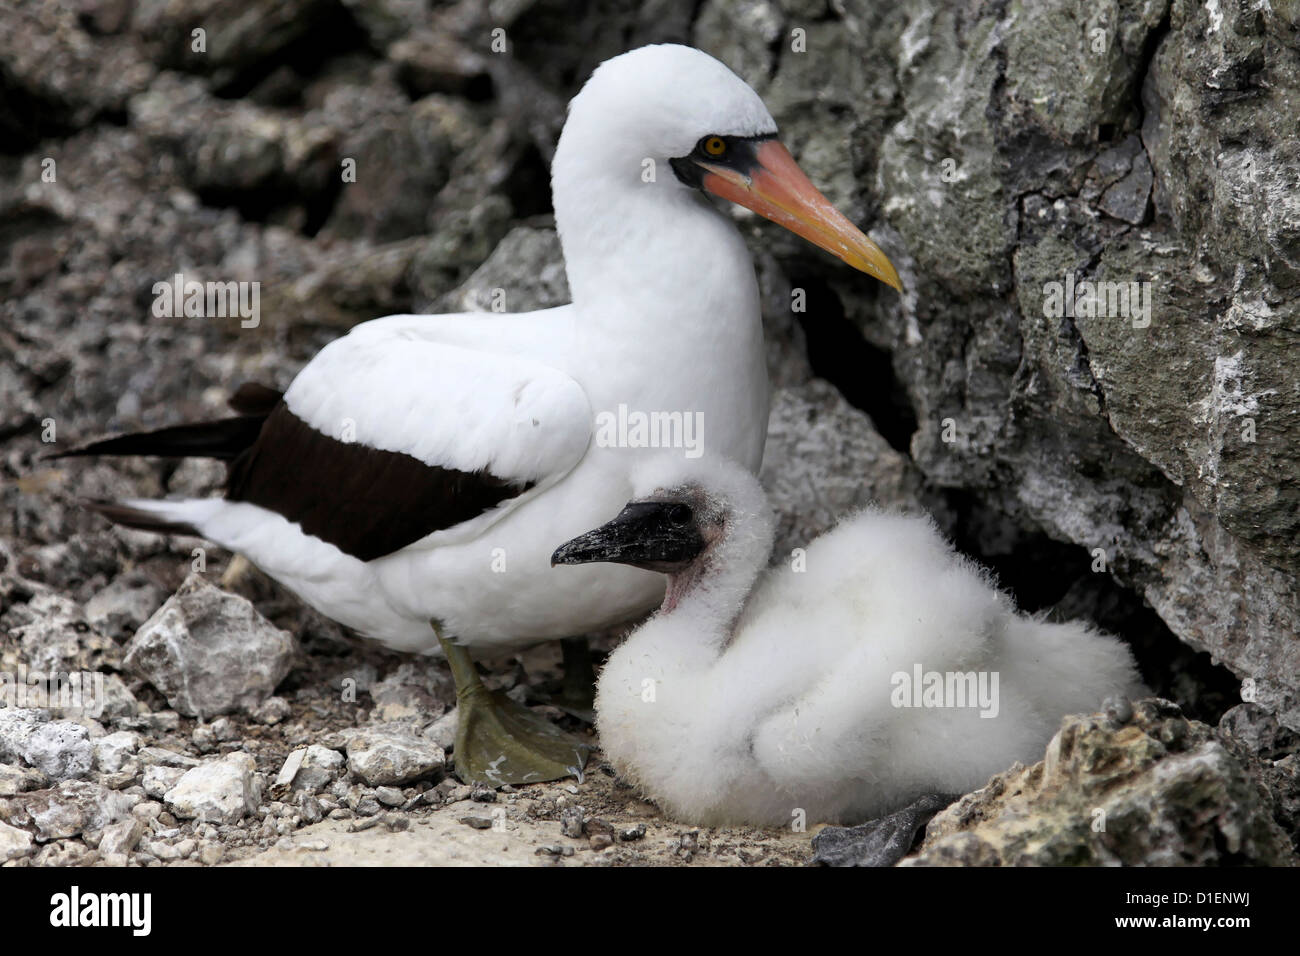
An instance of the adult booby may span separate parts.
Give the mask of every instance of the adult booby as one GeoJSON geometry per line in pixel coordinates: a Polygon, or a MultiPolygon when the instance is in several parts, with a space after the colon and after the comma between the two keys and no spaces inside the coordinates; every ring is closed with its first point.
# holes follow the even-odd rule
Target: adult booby
{"type": "MultiPolygon", "coordinates": [[[[865,510],[808,545],[800,559],[763,573],[772,546],[774,520],[757,480],[745,468],[719,460],[653,464],[637,479],[638,494],[613,520],[560,546],[552,557],[558,566],[612,561],[668,575],[663,607],[610,655],[597,682],[596,721],[601,747],[617,770],[672,816],[693,825],[790,825],[801,811],[808,822],[855,823],[912,805],[932,813],[947,801],[916,801],[923,796],[966,793],[1015,762],[1035,759],[1068,712],[1093,712],[1107,695],[1140,692],[1131,655],[1124,644],[1078,623],[1055,624],[1022,616],[979,568],[958,555],[927,518],[865,510]]],[[[894,847],[906,854],[916,825],[894,847]]]]}
{"type": "Polygon", "coordinates": [[[97,504],[116,523],[155,531],[198,535],[239,553],[324,614],[397,650],[447,653],[457,683],[461,712],[454,760],[460,776],[500,783],[552,779],[572,773],[586,756],[582,747],[528,710],[484,691],[469,658],[614,626],[654,607],[662,595],[662,578],[642,570],[605,566],[557,579],[548,568],[554,545],[593,525],[629,497],[631,472],[645,450],[594,440],[596,417],[619,410],[688,415],[703,425],[701,453],[728,456],[756,470],[763,452],[768,406],[758,289],[749,253],[732,222],[701,195],[705,192],[744,205],[898,289],[899,278],[883,252],[813,188],[777,137],[777,127],[758,95],[720,62],[690,47],[657,44],[602,63],[571,103],[552,167],[553,203],[573,304],[522,314],[395,315],[363,323],[321,350],[283,392],[247,384],[230,400],[237,417],[108,439],[71,453],[216,457],[229,463],[224,498],[97,504]]]}

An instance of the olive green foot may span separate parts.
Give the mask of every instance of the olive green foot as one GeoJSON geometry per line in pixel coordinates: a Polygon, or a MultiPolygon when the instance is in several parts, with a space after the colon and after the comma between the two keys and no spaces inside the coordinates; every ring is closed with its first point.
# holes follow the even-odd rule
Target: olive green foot
{"type": "Polygon", "coordinates": [[[458,716],[454,760],[456,774],[464,783],[481,782],[493,786],[551,781],[572,776],[582,780],[582,772],[592,747],[502,693],[489,691],[477,673],[467,648],[444,639],[439,624],[431,622],[450,665],[457,692],[458,716]]]}

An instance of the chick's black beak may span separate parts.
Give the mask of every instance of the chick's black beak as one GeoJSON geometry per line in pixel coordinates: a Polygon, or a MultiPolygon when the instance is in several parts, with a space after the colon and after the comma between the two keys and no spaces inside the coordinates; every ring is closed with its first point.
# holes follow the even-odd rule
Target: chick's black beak
{"type": "Polygon", "coordinates": [[[689,512],[682,504],[673,502],[634,502],[627,505],[617,517],[600,527],[572,539],[559,547],[552,555],[551,564],[621,563],[648,570],[666,573],[682,568],[696,558],[704,549],[705,543],[689,512]]]}

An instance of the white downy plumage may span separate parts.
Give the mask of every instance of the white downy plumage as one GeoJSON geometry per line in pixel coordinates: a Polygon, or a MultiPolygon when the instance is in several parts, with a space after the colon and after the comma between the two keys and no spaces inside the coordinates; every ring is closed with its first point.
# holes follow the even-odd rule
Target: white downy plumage
{"type": "MultiPolygon", "coordinates": [[[[702,137],[713,135],[768,141],[777,126],[757,95],[720,62],[691,48],[665,45],[643,48],[603,63],[572,103],[553,163],[554,208],[574,304],[522,314],[396,315],[365,323],[323,349],[300,373],[284,396],[290,413],[326,436],[349,432],[362,445],[411,455],[430,465],[535,484],[531,489],[470,520],[439,530],[378,559],[361,561],[263,506],[223,499],[126,502],[141,513],[196,528],[203,536],[239,552],[325,614],[399,650],[438,652],[429,619],[438,618],[459,642],[489,653],[533,642],[602,629],[649,610],[662,596],[662,579],[643,570],[607,566],[555,579],[547,562],[554,545],[585,529],[629,497],[631,472],[648,451],[594,442],[593,416],[625,406],[634,411],[687,413],[703,420],[703,451],[758,468],[765,440],[768,400],[758,291],[750,255],[733,223],[671,169],[670,160],[697,152],[702,137]]],[[[869,239],[809,201],[816,240],[848,260],[864,257],[892,285],[898,277],[869,239]]],[[[736,186],[744,197],[749,177],[731,172],[736,186]]]]}
{"type": "MultiPolygon", "coordinates": [[[[1140,692],[1131,655],[1123,644],[1080,623],[1054,624],[1020,615],[983,570],[957,554],[927,518],[863,510],[808,545],[800,572],[789,559],[763,574],[772,543],[773,521],[760,486],[745,470],[728,463],[684,463],[679,459],[647,471],[637,483],[640,501],[685,503],[704,550],[672,572],[664,607],[611,654],[598,680],[597,725],[603,750],[619,771],[675,818],[699,824],[789,824],[799,810],[809,821],[854,823],[898,809],[923,793],[966,793],[1014,762],[1038,759],[1064,714],[1095,711],[1107,695],[1140,692]],[[980,706],[899,707],[903,675],[910,688],[917,665],[923,672],[997,674],[996,716],[981,716],[980,706]]],[[[602,560],[587,546],[585,557],[565,558],[616,525],[612,523],[557,550],[557,563],[602,560]]]]}

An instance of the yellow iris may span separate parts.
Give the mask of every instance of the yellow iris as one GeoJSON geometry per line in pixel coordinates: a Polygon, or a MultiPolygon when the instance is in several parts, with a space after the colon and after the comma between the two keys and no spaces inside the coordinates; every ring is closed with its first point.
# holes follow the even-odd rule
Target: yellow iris
{"type": "Polygon", "coordinates": [[[726,150],[726,142],[720,137],[714,136],[706,139],[704,146],[705,150],[709,155],[716,156],[722,155],[726,150]]]}

